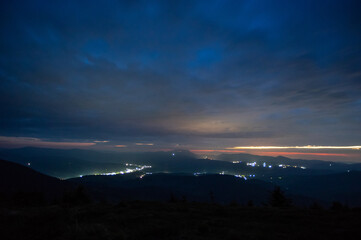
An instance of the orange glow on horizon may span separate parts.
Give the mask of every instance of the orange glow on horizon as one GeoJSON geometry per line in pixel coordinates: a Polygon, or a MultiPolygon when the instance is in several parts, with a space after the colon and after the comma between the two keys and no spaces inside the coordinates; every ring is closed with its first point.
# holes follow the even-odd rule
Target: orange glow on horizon
{"type": "Polygon", "coordinates": [[[119,148],[123,148],[128,146],[126,145],[115,145],[115,147],[119,148]]]}
{"type": "Polygon", "coordinates": [[[361,148],[361,146],[322,146],[309,145],[305,146],[239,146],[228,148],[226,149],[238,149],[257,150],[278,149],[345,149],[360,150],[361,148]]]}
{"type": "Polygon", "coordinates": [[[335,156],[346,157],[350,157],[350,154],[332,153],[311,153],[293,152],[259,152],[261,153],[257,153],[257,155],[269,155],[273,156],[288,155],[307,155],[324,156],[335,156]]]}

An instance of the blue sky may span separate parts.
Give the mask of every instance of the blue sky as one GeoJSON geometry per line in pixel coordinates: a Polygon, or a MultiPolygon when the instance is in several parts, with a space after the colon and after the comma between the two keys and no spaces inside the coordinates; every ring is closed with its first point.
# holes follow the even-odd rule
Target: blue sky
{"type": "Polygon", "coordinates": [[[252,145],[361,145],[361,18],[359,12],[361,5],[359,1],[153,1],[110,1],[2,1],[0,9],[1,26],[0,55],[0,133],[4,147],[6,138],[34,138],[51,142],[79,142],[110,141],[97,147],[120,145],[133,146],[136,142],[153,143],[153,149],[222,149],[233,146],[252,145]]]}

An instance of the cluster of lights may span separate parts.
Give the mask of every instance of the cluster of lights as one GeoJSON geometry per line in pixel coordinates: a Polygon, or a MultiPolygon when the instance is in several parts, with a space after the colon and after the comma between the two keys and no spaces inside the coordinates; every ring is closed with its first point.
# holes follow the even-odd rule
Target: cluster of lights
{"type": "Polygon", "coordinates": [[[143,174],[138,178],[142,179],[145,175],[151,174],[153,173],[146,173],[144,174],[143,174]]]}
{"type": "MultiPolygon", "coordinates": [[[[302,166],[294,166],[283,164],[279,164],[278,167],[283,168],[289,168],[287,167],[297,168],[306,169],[306,167],[302,166]]],[[[245,163],[248,165],[246,166],[249,166],[254,167],[259,166],[256,161],[254,162],[245,163]]],[[[269,167],[267,168],[272,168],[272,165],[267,165],[266,162],[263,162],[262,167],[266,168],[269,167]]],[[[235,163],[239,163],[242,161],[233,161],[232,163],[237,164],[235,163]]]]}
{"type": "Polygon", "coordinates": [[[208,173],[206,172],[196,172],[192,174],[195,176],[204,175],[208,173]]]}
{"type": "Polygon", "coordinates": [[[252,166],[253,167],[257,166],[257,162],[253,162],[251,163],[247,163],[247,166],[252,166]]]}
{"type": "Polygon", "coordinates": [[[247,180],[247,177],[244,175],[234,175],[235,177],[242,178],[245,180],[247,180]]]}
{"type": "Polygon", "coordinates": [[[252,176],[252,174],[248,176],[247,176],[245,175],[233,175],[238,178],[243,178],[244,180],[248,180],[248,177],[250,178],[254,178],[255,177],[254,173],[252,176]]]}
{"type": "MultiPolygon", "coordinates": [[[[148,168],[152,168],[152,166],[145,165],[143,166],[139,166],[134,164],[130,164],[126,163],[126,166],[138,166],[133,169],[128,168],[127,167],[125,171],[114,172],[102,173],[98,174],[100,173],[93,174],[96,175],[112,176],[115,175],[122,175],[139,171],[141,171],[148,168]]],[[[83,177],[83,175],[80,175],[80,177],[83,177]]]]}
{"type": "MultiPolygon", "coordinates": [[[[265,162],[261,165],[265,168],[267,167],[267,164],[265,162]]],[[[272,165],[268,165],[268,168],[272,168],[272,165]]]]}
{"type": "Polygon", "coordinates": [[[306,169],[306,167],[302,166],[294,166],[283,164],[279,164],[278,167],[283,168],[290,168],[288,167],[297,168],[306,169]]]}

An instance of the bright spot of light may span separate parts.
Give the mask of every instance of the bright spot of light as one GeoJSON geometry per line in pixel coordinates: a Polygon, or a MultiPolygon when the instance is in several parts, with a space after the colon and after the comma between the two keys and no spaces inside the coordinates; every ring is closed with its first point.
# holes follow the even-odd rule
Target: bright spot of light
{"type": "Polygon", "coordinates": [[[250,166],[255,167],[257,163],[258,162],[253,162],[251,163],[247,163],[247,166],[250,166]]]}

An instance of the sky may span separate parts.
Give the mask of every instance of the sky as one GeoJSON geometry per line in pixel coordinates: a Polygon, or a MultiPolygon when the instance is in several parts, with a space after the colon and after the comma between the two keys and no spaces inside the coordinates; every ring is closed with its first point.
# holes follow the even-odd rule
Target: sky
{"type": "Polygon", "coordinates": [[[302,1],[273,0],[269,1],[245,0],[232,1],[218,0],[196,1],[117,1],[113,0],[95,1],[40,1],[0,1],[0,147],[20,147],[25,146],[104,149],[124,151],[154,151],[168,149],[182,149],[207,152],[247,152],[272,155],[286,154],[300,158],[329,158],[361,162],[360,151],[353,149],[336,150],[332,149],[302,150],[298,149],[236,150],[236,146],[361,146],[361,39],[361,2],[357,0],[329,1],[306,0],[302,1]]]}

